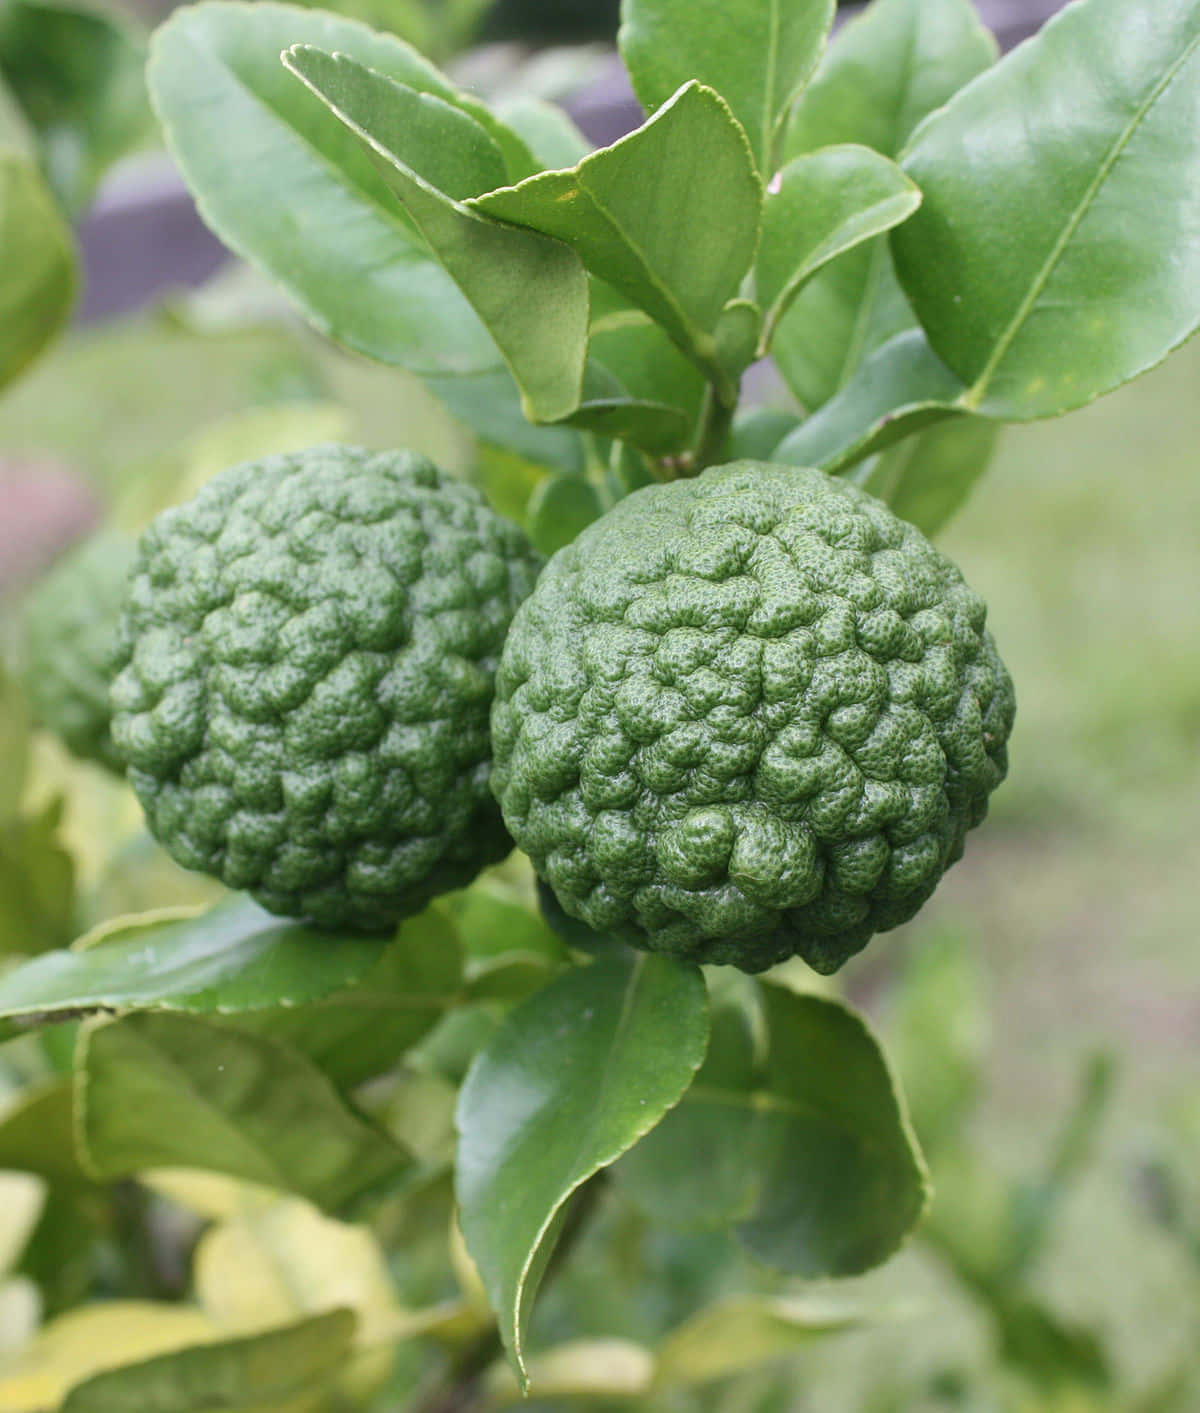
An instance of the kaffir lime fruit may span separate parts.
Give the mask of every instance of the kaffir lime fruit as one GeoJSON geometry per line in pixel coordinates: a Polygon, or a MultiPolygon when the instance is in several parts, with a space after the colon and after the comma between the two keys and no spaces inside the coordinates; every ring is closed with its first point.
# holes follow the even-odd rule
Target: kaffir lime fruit
{"type": "Polygon", "coordinates": [[[494,787],[510,831],[569,915],[644,949],[758,971],[797,953],[820,972],[832,972],[871,937],[912,917],[962,851],[965,833],[984,818],[989,794],[1003,777],[1014,706],[1012,683],[985,628],[985,606],[943,554],[873,497],[817,471],[740,462],[629,496],[553,558],[513,622],[501,663],[493,712],[494,787]]]}
{"type": "Polygon", "coordinates": [[[69,553],[38,585],[30,595],[25,612],[25,684],[34,719],[58,736],[73,754],[120,772],[124,768],[111,741],[109,692],[118,619],[127,590],[135,552],[134,540],[115,533],[100,533],[69,553]]]}
{"type": "Polygon", "coordinates": [[[267,909],[329,926],[384,931],[443,891],[461,886],[512,848],[489,790],[489,714],[497,660],[514,611],[533,586],[541,561],[518,528],[495,514],[475,489],[450,478],[422,457],[330,445],[238,466],[216,477],[193,500],[159,515],[143,536],[119,635],[113,733],[153,832],[179,862],[248,892],[267,909]]]}

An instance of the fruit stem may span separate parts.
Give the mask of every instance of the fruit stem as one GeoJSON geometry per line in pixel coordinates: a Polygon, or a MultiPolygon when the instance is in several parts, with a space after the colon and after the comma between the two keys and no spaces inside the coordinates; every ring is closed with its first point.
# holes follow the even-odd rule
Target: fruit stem
{"type": "Polygon", "coordinates": [[[697,436],[688,468],[684,474],[695,476],[708,467],[722,461],[736,406],[736,398],[731,402],[724,398],[715,383],[710,382],[706,390],[701,410],[697,436]]]}

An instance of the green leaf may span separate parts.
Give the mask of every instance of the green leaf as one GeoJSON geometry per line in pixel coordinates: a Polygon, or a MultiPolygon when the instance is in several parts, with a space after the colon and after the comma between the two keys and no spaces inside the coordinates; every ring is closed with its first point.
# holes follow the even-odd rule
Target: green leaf
{"type": "Polygon", "coordinates": [[[527,517],[530,535],[536,547],[547,556],[573,541],[578,534],[602,514],[605,508],[595,487],[581,476],[561,473],[543,481],[531,496],[527,517]]]}
{"type": "MultiPolygon", "coordinates": [[[[640,1399],[651,1390],[654,1370],[654,1356],[641,1345],[624,1339],[581,1338],[558,1345],[532,1358],[529,1363],[530,1385],[536,1387],[539,1404],[550,1400],[585,1399],[601,1401],[601,1406],[613,1406],[616,1400],[640,1399]]],[[[523,1401],[520,1387],[510,1368],[497,1364],[487,1371],[485,1386],[491,1407],[519,1406],[523,1401]]]]}
{"type": "Polygon", "coordinates": [[[91,1020],[82,1027],[78,1057],[77,1128],[86,1166],[100,1178],[124,1177],[154,1167],[188,1167],[223,1173],[300,1195],[326,1209],[335,1209],[382,1182],[399,1176],[411,1162],[399,1148],[348,1108],[326,1076],[301,1055],[276,1039],[240,1031],[225,1023],[177,1014],[143,1013],[112,1021],[91,1020]]]}
{"type": "Polygon", "coordinates": [[[497,116],[523,139],[543,169],[572,168],[590,152],[591,145],[564,111],[556,105],[534,97],[522,96],[497,106],[497,116]]]}
{"type": "Polygon", "coordinates": [[[756,1121],[750,1103],[739,1100],[753,1092],[761,1059],[758,1035],[760,1021],[754,984],[739,975],[722,976],[720,985],[712,983],[711,1036],[704,1062],[684,1099],[614,1167],[613,1175],[632,1200],[657,1223],[683,1230],[725,1227],[747,1216],[754,1204],[756,1176],[747,1155],[756,1121]],[[734,1095],[739,1103],[710,1102],[710,1096],[734,1095]]]}
{"type": "Polygon", "coordinates": [[[515,187],[476,198],[468,205],[491,216],[552,235],[576,248],[589,269],[655,318],[689,358],[711,375],[718,372],[713,334],[724,305],[734,296],[754,256],[763,194],[743,135],[719,94],[694,82],[684,87],[636,132],[582,160],[574,169],[538,175],[515,187]]]}
{"type": "Polygon", "coordinates": [[[492,335],[521,390],[523,411],[532,422],[555,421],[579,405],[587,343],[588,291],[586,275],[578,256],[563,243],[481,217],[461,202],[504,182],[503,160],[482,127],[443,100],[408,87],[349,58],[306,46],[294,46],[284,56],[284,63],[379,158],[379,168],[439,260],[492,335]],[[479,138],[493,146],[496,160],[487,162],[479,138]],[[458,163],[459,153],[471,154],[473,161],[458,163]],[[430,163],[429,152],[441,154],[436,165],[430,163]]]}
{"type": "Polygon", "coordinates": [[[865,147],[846,143],[792,159],[771,184],[764,205],[763,228],[756,268],[757,296],[766,311],[759,352],[765,354],[779,322],[804,285],[831,260],[907,219],[920,206],[920,191],[894,163],[865,147]]]}
{"type": "Polygon", "coordinates": [[[56,1183],[90,1182],[90,1176],[80,1163],[74,1142],[73,1087],[68,1079],[42,1085],[26,1092],[17,1103],[6,1109],[0,1119],[0,1169],[31,1173],[56,1183]]]}
{"type": "Polygon", "coordinates": [[[145,40],[140,28],[122,18],[93,9],[37,0],[7,0],[0,8],[0,69],[39,138],[44,167],[52,189],[69,214],[78,215],[86,205],[106,168],[149,134],[151,123],[144,82],[145,40]]]}
{"type": "MultiPolygon", "coordinates": [[[[0,954],[33,956],[63,945],[71,936],[75,913],[74,862],[57,840],[61,806],[56,802],[36,816],[0,820],[0,954]]],[[[0,989],[14,973],[10,973],[0,980],[0,989]]]]}
{"type": "Polygon", "coordinates": [[[483,1280],[519,1377],[525,1384],[524,1339],[529,1312],[571,1193],[631,1146],[681,1097],[702,1059],[707,1038],[707,997],[699,969],[651,954],[573,968],[514,1010],[476,1059],[461,1090],[457,1121],[460,1134],[456,1182],[462,1232],[483,1280]]]}
{"type": "Polygon", "coordinates": [[[776,449],[801,422],[794,413],[774,408],[752,407],[739,412],[735,417],[728,447],[728,460],[746,459],[772,461],[776,449]]]}
{"type": "Polygon", "coordinates": [[[916,329],[901,333],[867,359],[846,387],[805,421],[778,446],[772,459],[785,464],[817,467],[834,474],[920,430],[963,413],[964,384],[934,355],[922,331],[916,329]]]}
{"type": "Polygon", "coordinates": [[[952,417],[891,448],[877,459],[866,476],[854,478],[865,489],[887,502],[896,514],[933,537],[962,506],[991,461],[999,435],[999,424],[983,418],[966,415],[952,417]]]}
{"type": "MultiPolygon", "coordinates": [[[[850,143],[864,146],[894,159],[920,121],[995,60],[996,44],[968,0],[875,0],[861,17],[849,22],[832,43],[817,74],[797,104],[784,147],[786,160],[832,145],[850,143]]],[[[916,322],[895,278],[886,240],[875,240],[834,261],[809,283],[780,325],[772,352],[799,401],[816,410],[850,378],[861,361],[891,338],[916,322]]]]}
{"type": "Polygon", "coordinates": [[[834,16],[835,0],[763,0],[759,3],[697,5],[686,0],[625,0],[618,43],[638,97],[648,112],[657,109],[683,83],[696,78],[722,95],[749,138],[758,170],[766,175],[775,170],[778,132],[820,58],[834,16]]]}
{"type": "Polygon", "coordinates": [[[815,995],[799,995],[768,984],[763,990],[768,1046],[764,1082],[755,1101],[763,1107],[757,1119],[756,1145],[760,1182],[755,1208],[738,1232],[748,1247],[767,1263],[809,1277],[856,1274],[871,1268],[892,1255],[924,1212],[929,1193],[925,1168],[884,1055],[864,1022],[841,1004],[815,995]]]}
{"type": "Polygon", "coordinates": [[[432,260],[357,137],[331,117],[327,107],[280,65],[280,51],[300,42],[338,50],[420,92],[434,94],[483,122],[483,110],[466,99],[410,46],[348,19],[262,0],[249,4],[214,1],[178,10],[154,35],[147,74],[151,97],[169,145],[210,226],[234,251],[264,269],[289,292],[316,327],[360,352],[418,373],[467,374],[493,370],[503,363],[493,340],[449,276],[432,260]]]}
{"type": "Polygon", "coordinates": [[[0,148],[0,248],[5,252],[0,271],[0,387],[14,379],[62,329],[71,314],[77,287],[76,260],[72,236],[41,176],[28,156],[18,151],[0,148]]]}
{"type": "MultiPolygon", "coordinates": [[[[490,372],[458,377],[425,377],[425,385],[452,414],[484,442],[533,465],[580,472],[584,464],[583,442],[579,433],[566,426],[533,426],[523,416],[517,388],[508,369],[501,367],[490,372]]],[[[503,513],[513,514],[512,508],[505,509],[500,496],[489,492],[495,507],[503,513]]]]}
{"type": "Polygon", "coordinates": [[[750,1372],[778,1359],[787,1358],[816,1339],[862,1326],[868,1316],[861,1309],[827,1300],[781,1296],[745,1296],[726,1300],[703,1310],[669,1333],[658,1347],[654,1385],[656,1389],[693,1386],[750,1372]]]}
{"type": "Polygon", "coordinates": [[[159,1355],[144,1362],[102,1372],[75,1386],[61,1406],[61,1413],[189,1413],[268,1413],[293,1407],[292,1400],[308,1399],[346,1365],[356,1325],[353,1313],[339,1309],[263,1333],[199,1345],[159,1355]]]}
{"type": "Polygon", "coordinates": [[[303,1005],[363,980],[379,960],[387,944],[358,935],[323,932],[272,917],[248,899],[237,896],[204,913],[181,916],[158,913],[118,920],[83,941],[83,947],[39,957],[0,978],[0,1017],[28,1018],[29,1023],[47,1024],[100,1011],[148,1009],[206,1013],[230,1013],[271,1007],[303,1005]]]}
{"type": "Polygon", "coordinates": [[[858,1274],[890,1257],[922,1214],[928,1194],[924,1166],[881,1050],[863,1021],[839,1003],[768,984],[761,987],[762,1019],[746,1009],[745,998],[734,993],[716,1012],[710,1058],[679,1106],[617,1167],[617,1175],[630,1195],[655,1219],[678,1227],[738,1223],[739,1236],[766,1263],[810,1278],[858,1274]]]}
{"type": "Polygon", "coordinates": [[[590,345],[590,362],[608,370],[631,397],[644,402],[662,404],[681,409],[690,424],[696,423],[707,383],[700,370],[685,357],[659,326],[639,310],[624,309],[610,313],[592,326],[590,345]]]}
{"type": "Polygon", "coordinates": [[[1200,134],[1196,96],[1200,89],[1200,0],[1157,0],[1152,6],[1121,0],[1081,0],[1062,11],[1034,37],[973,83],[914,133],[902,163],[926,196],[919,214],[892,236],[897,272],[935,351],[970,386],[965,405],[994,417],[1020,420],[1056,415],[1088,402],[1158,363],[1200,325],[1200,210],[1192,196],[1200,175],[1200,134]]]}
{"type": "Polygon", "coordinates": [[[419,1042],[462,995],[462,950],[457,930],[443,909],[436,906],[402,923],[396,940],[383,949],[374,965],[356,982],[299,1005],[291,1003],[239,1016],[239,1026],[286,1041],[320,1068],[339,1087],[350,1088],[389,1069],[402,1055],[419,1042]]]}
{"type": "MultiPolygon", "coordinates": [[[[586,398],[566,421],[571,425],[601,438],[625,441],[653,456],[664,457],[681,451],[686,444],[691,428],[691,421],[681,409],[657,402],[648,402],[620,396],[604,398],[586,398]]],[[[595,518],[605,507],[600,506],[586,523],[595,518]]]]}

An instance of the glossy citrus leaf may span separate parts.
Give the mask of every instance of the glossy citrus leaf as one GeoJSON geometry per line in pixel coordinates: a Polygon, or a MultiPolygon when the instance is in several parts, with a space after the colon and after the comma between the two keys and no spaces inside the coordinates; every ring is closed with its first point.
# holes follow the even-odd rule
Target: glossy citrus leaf
{"type": "Polygon", "coordinates": [[[485,1286],[519,1377],[525,1382],[525,1331],[532,1303],[570,1197],[591,1176],[627,1150],[680,1099],[703,1057],[708,1032],[707,997],[699,969],[663,957],[641,954],[571,969],[514,1010],[474,1061],[461,1092],[457,1120],[460,1137],[456,1177],[462,1232],[485,1286]]]}
{"type": "Polygon", "coordinates": [[[1158,363],[1200,325],[1200,212],[1192,196],[1200,175],[1200,0],[1078,0],[927,120],[914,135],[901,161],[926,197],[916,218],[892,236],[898,276],[937,354],[970,386],[965,405],[991,416],[1016,420],[1052,416],[1079,407],[1158,363]]]}
{"type": "Polygon", "coordinates": [[[387,943],[357,935],[325,933],[271,916],[245,897],[234,897],[205,912],[152,914],[116,920],[80,941],[84,945],[40,957],[0,977],[0,1015],[43,1024],[97,1011],[147,1009],[229,1013],[279,1006],[301,1005],[363,980],[379,961],[387,943]]]}
{"type": "Polygon", "coordinates": [[[786,464],[818,467],[834,474],[922,429],[964,412],[965,385],[934,355],[922,330],[914,329],[896,336],[865,361],[845,387],[778,445],[772,459],[786,464]]]}
{"type": "Polygon", "coordinates": [[[571,170],[542,173],[517,186],[474,199],[469,205],[489,215],[557,237],[577,249],[588,269],[654,317],[689,357],[710,372],[716,359],[713,333],[725,303],[734,296],[751,262],[757,242],[762,193],[745,138],[720,96],[695,82],[686,84],[645,125],[610,147],[591,154],[571,170]]]}
{"type": "Polygon", "coordinates": [[[570,542],[585,528],[602,514],[605,507],[595,487],[582,476],[561,473],[545,479],[534,492],[529,505],[527,516],[531,540],[543,554],[550,555],[570,542]]]}
{"type": "MultiPolygon", "coordinates": [[[[876,0],[837,33],[816,75],[796,105],[785,143],[785,160],[835,144],[858,144],[895,159],[918,123],[996,59],[996,43],[969,0],[876,0]]],[[[773,347],[774,356],[795,394],[810,410],[818,408],[848,380],[865,357],[916,322],[894,276],[886,240],[874,240],[832,262],[809,283],[782,322],[773,347]]]]}
{"type": "Polygon", "coordinates": [[[373,966],[358,979],[302,1004],[287,1003],[240,1014],[239,1026],[285,1041],[315,1064],[341,1088],[348,1089],[386,1071],[429,1032],[463,995],[463,954],[456,927],[444,909],[437,905],[401,923],[395,941],[383,948],[373,966]]]}
{"type": "Polygon", "coordinates": [[[826,148],[792,159],[771,183],[764,206],[763,229],[756,266],[756,294],[765,311],[761,351],[770,345],[776,326],[804,285],[831,260],[907,219],[920,204],[920,191],[893,162],[863,146],[848,144],[826,148]]]}
{"type": "Polygon", "coordinates": [[[681,1227],[736,1223],[742,1240],[767,1264],[811,1278],[859,1274],[889,1257],[920,1217],[928,1195],[924,1167],[883,1053],[863,1021],[839,1003],[816,995],[801,995],[770,984],[761,987],[762,1020],[756,1021],[739,996],[730,997],[715,1016],[712,1056],[682,1101],[616,1169],[624,1188],[655,1219],[681,1227]]]}
{"type": "Polygon", "coordinates": [[[4,251],[0,272],[0,387],[15,378],[62,329],[70,315],[75,298],[78,277],[72,236],[32,158],[25,152],[0,146],[0,250],[4,251]]]}
{"type": "Polygon", "coordinates": [[[588,280],[578,256],[561,242],[484,218],[461,203],[505,181],[498,147],[492,164],[482,160],[483,148],[465,146],[463,128],[469,123],[481,139],[491,142],[482,128],[444,100],[405,86],[343,55],[332,55],[310,46],[295,46],[285,54],[285,63],[373,153],[382,174],[441,263],[494,338],[521,391],[524,411],[531,422],[555,421],[571,413],[580,401],[588,326],[588,280]],[[452,158],[463,150],[476,150],[480,159],[464,172],[452,158]],[[431,169],[429,152],[445,154],[431,169]],[[450,169],[451,186],[444,185],[444,170],[450,169]]]}
{"type": "Polygon", "coordinates": [[[472,374],[501,366],[499,351],[469,304],[420,241],[360,142],[279,62],[282,50],[301,42],[341,52],[421,92],[434,94],[483,122],[479,104],[471,105],[411,46],[346,18],[264,0],[251,4],[212,0],[179,10],[155,32],[147,74],[151,97],[169,146],[209,225],[234,251],[264,269],[285,288],[316,326],[361,353],[423,373],[472,374]]]}
{"type": "Polygon", "coordinates": [[[769,175],[776,167],[778,133],[794,102],[820,58],[834,15],[834,0],[764,0],[751,4],[732,4],[725,0],[624,0],[618,44],[640,100],[649,113],[660,107],[684,83],[694,78],[721,93],[746,133],[759,171],[769,175]]]}
{"type": "Polygon", "coordinates": [[[237,1030],[228,1024],[181,1014],[140,1013],[112,1021],[88,1021],[82,1029],[78,1058],[77,1123],[86,1166],[101,1178],[125,1177],[151,1167],[182,1167],[212,1170],[297,1194],[327,1209],[337,1208],[381,1182],[399,1176],[411,1162],[403,1152],[347,1106],[326,1076],[295,1050],[272,1038],[237,1030]]]}
{"type": "Polygon", "coordinates": [[[855,476],[856,483],[888,503],[896,514],[931,536],[937,533],[963,505],[991,461],[1001,429],[996,422],[969,414],[952,417],[890,448],[873,463],[865,476],[855,476]]]}
{"type": "Polygon", "coordinates": [[[348,1311],[338,1310],[255,1335],[206,1343],[158,1355],[143,1362],[98,1373],[73,1388],[62,1405],[61,1413],[195,1413],[315,1413],[323,1400],[318,1395],[346,1364],[355,1328],[355,1317],[348,1311]]]}

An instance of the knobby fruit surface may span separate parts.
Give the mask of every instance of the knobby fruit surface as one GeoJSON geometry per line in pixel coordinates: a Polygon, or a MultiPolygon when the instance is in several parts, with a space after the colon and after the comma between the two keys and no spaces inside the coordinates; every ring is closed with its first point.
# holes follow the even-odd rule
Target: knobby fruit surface
{"type": "Polygon", "coordinates": [[[34,719],[58,736],[73,754],[119,772],[124,768],[112,742],[109,690],[114,664],[117,627],[135,557],[134,540],[116,533],[100,533],[69,553],[33,591],[26,606],[24,678],[34,719]]]}
{"type": "Polygon", "coordinates": [[[496,515],[478,492],[416,455],[330,445],[235,467],[215,478],[190,502],[160,514],[143,536],[118,639],[113,733],[152,830],[181,864],[213,874],[271,910],[332,927],[385,930],[441,892],[463,885],[512,847],[489,789],[489,714],[499,653],[515,609],[532,587],[542,561],[517,527],[496,515]]]}
{"type": "Polygon", "coordinates": [[[514,620],[501,662],[493,715],[493,786],[511,833],[569,915],[641,948],[757,972],[797,953],[820,972],[833,972],[874,934],[912,918],[963,850],[965,834],[984,818],[989,794],[1003,777],[1015,706],[1011,680],[985,627],[986,607],[947,558],[872,496],[820,472],[740,461],[630,495],[553,558],[514,620]]]}

